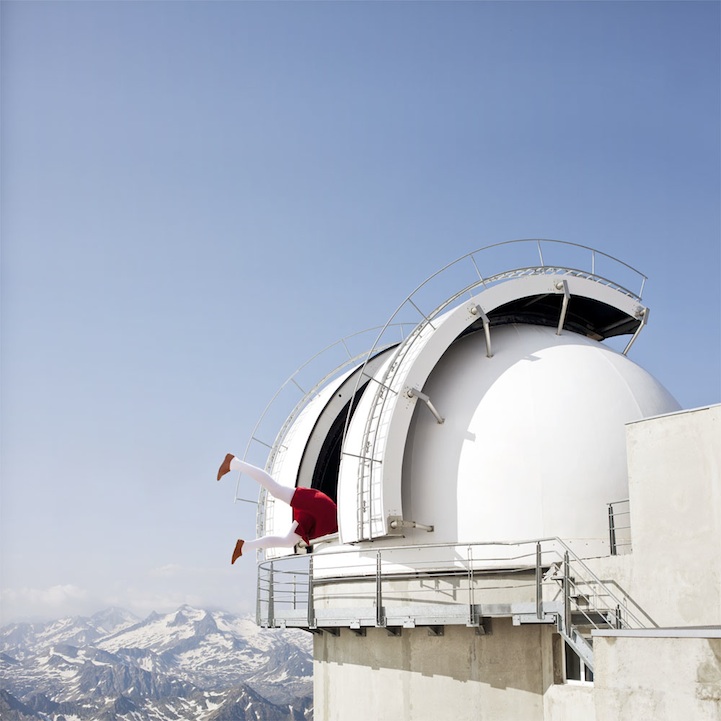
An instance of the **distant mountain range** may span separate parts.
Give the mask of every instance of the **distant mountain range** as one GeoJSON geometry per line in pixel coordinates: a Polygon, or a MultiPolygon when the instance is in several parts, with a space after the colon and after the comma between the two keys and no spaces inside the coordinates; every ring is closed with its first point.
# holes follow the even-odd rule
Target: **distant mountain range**
{"type": "Polygon", "coordinates": [[[121,609],[109,609],[90,617],[67,618],[43,624],[13,624],[0,627],[0,717],[5,721],[223,721],[306,721],[312,719],[312,639],[302,632],[260,630],[251,619],[184,606],[173,613],[162,615],[154,613],[142,620],[121,609]]]}

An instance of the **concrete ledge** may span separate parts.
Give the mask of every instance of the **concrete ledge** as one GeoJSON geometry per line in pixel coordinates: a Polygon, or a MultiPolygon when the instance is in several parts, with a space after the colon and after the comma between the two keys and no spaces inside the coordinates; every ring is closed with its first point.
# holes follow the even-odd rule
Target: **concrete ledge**
{"type": "Polygon", "coordinates": [[[623,629],[625,630],[605,629],[592,630],[592,637],[615,637],[638,638],[699,638],[704,639],[721,638],[721,626],[712,626],[710,627],[691,627],[669,628],[623,629]]]}

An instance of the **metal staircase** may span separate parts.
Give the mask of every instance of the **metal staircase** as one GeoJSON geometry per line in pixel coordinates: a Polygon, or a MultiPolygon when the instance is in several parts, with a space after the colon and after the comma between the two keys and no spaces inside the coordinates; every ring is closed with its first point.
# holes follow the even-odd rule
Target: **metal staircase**
{"type": "MultiPolygon", "coordinates": [[[[560,539],[555,539],[563,555],[562,559],[554,561],[543,574],[541,585],[537,592],[541,600],[539,604],[540,614],[535,618],[520,616],[516,621],[520,623],[537,623],[541,619],[546,622],[549,617],[553,618],[558,631],[588,668],[594,671],[592,631],[603,629],[634,629],[658,626],[651,618],[621,590],[615,592],[605,583],[560,539]],[[548,593],[549,587],[555,586],[551,600],[543,600],[544,593],[548,593]]],[[[538,541],[538,553],[542,555],[542,541],[538,541]]],[[[540,562],[537,566],[537,573],[541,573],[540,562]]]]}

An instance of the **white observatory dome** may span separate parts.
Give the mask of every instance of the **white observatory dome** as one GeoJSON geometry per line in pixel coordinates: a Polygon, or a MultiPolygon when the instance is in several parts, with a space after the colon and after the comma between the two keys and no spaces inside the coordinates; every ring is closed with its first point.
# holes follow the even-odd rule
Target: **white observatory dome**
{"type": "Polygon", "coordinates": [[[485,341],[480,331],[464,336],[451,345],[431,373],[424,389],[446,421],[439,425],[429,412],[416,412],[406,443],[403,484],[403,508],[409,517],[434,526],[433,542],[505,541],[558,536],[570,541],[599,540],[607,537],[606,504],[628,497],[624,424],[648,416],[678,410],[678,404],[659,382],[628,358],[589,338],[568,331],[559,336],[551,327],[515,324],[494,328],[492,359],[485,357],[485,341]]]}
{"type": "MultiPolygon", "coordinates": [[[[414,291],[392,316],[363,361],[349,352],[341,373],[327,373],[297,404],[273,442],[266,468],[286,486],[313,486],[338,501],[338,544],[361,551],[380,538],[392,546],[511,542],[556,537],[589,555],[608,551],[608,504],[628,498],[625,425],[639,419],[679,410],[679,405],[658,381],[626,356],[648,319],[648,309],[640,302],[645,276],[611,257],[585,247],[540,240],[511,242],[472,253],[441,270],[414,291]],[[480,273],[487,252],[503,249],[524,252],[537,248],[539,264],[520,264],[520,256],[492,276],[480,273]],[[549,255],[558,252],[589,254],[567,264],[549,263],[549,255]],[[601,341],[625,335],[631,337],[621,354],[601,341]],[[407,323],[406,316],[415,320],[398,340],[386,333],[407,323]],[[640,291],[628,290],[632,282],[640,282],[640,291]],[[620,277],[610,281],[608,271],[620,277]]],[[[261,494],[258,531],[280,533],[290,520],[290,512],[261,494]]]]}

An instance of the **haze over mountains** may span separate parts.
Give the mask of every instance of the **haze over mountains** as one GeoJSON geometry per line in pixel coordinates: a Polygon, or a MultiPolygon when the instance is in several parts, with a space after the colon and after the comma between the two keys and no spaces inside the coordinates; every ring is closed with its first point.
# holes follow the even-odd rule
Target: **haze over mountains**
{"type": "Polygon", "coordinates": [[[109,609],[90,617],[68,618],[42,624],[12,624],[0,628],[0,717],[5,721],[177,721],[182,718],[200,721],[282,721],[312,719],[312,639],[303,633],[260,630],[250,618],[184,606],[172,613],[163,615],[153,613],[142,621],[123,609],[109,609]]]}

